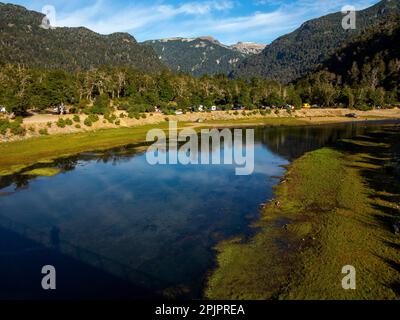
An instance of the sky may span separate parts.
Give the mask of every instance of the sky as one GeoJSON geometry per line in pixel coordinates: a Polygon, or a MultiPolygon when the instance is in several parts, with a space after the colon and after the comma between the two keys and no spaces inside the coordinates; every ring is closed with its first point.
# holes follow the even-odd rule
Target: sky
{"type": "Polygon", "coordinates": [[[190,1],[168,0],[145,1],[141,0],[17,0],[13,1],[1,0],[0,1],[22,5],[32,10],[43,12],[44,7],[49,5],[55,7],[55,13],[50,18],[56,26],[63,26],[74,27],[83,26],[102,34],[109,34],[115,32],[129,32],[139,41],[176,37],[187,37],[212,36],[225,44],[233,44],[239,42],[255,42],[268,44],[280,36],[295,30],[305,21],[322,16],[329,13],[340,11],[344,5],[353,5],[358,11],[379,2],[379,0],[194,0],[190,1]]]}

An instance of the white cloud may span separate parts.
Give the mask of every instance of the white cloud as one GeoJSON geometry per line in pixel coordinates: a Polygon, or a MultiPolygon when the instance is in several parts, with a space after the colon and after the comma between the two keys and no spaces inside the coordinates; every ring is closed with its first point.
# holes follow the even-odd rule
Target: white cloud
{"type": "Polygon", "coordinates": [[[233,8],[233,2],[225,0],[220,1],[192,2],[176,6],[165,4],[159,4],[147,6],[141,5],[133,5],[121,8],[112,7],[109,3],[102,0],[97,0],[95,4],[70,12],[58,12],[57,26],[67,26],[72,27],[85,26],[97,32],[106,34],[114,32],[133,31],[153,23],[160,23],[164,21],[173,20],[179,16],[192,15],[205,15],[210,14],[215,11],[225,11],[233,8]]]}
{"type": "Polygon", "coordinates": [[[341,7],[350,3],[358,9],[363,9],[377,2],[379,0],[299,0],[295,1],[273,0],[253,0],[252,4],[257,4],[257,12],[249,12],[245,14],[240,14],[242,8],[246,9],[249,5],[248,1],[228,0],[191,1],[177,5],[169,4],[163,0],[149,4],[138,4],[121,7],[116,0],[114,4],[109,0],[97,0],[94,4],[85,6],[81,9],[73,11],[58,11],[57,25],[74,27],[85,26],[97,32],[104,34],[115,32],[130,32],[140,40],[179,36],[184,37],[191,37],[203,35],[211,35],[225,43],[229,44],[239,41],[255,41],[267,43],[279,36],[294,30],[305,21],[314,18],[336,11],[340,11],[341,7]]]}

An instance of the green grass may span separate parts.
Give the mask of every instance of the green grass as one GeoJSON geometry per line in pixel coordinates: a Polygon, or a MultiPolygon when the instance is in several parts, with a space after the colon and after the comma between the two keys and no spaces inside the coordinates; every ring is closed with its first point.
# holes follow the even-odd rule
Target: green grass
{"type": "Polygon", "coordinates": [[[400,239],[391,233],[390,226],[400,215],[396,202],[400,200],[398,182],[383,171],[391,145],[387,140],[385,145],[379,139],[375,142],[371,141],[347,141],[338,149],[325,148],[308,154],[293,163],[286,176],[286,181],[275,188],[278,205],[274,202],[266,206],[263,211],[262,219],[254,225],[261,230],[247,242],[236,239],[223,242],[217,246],[217,259],[218,265],[209,278],[205,296],[212,299],[399,299],[400,269],[398,250],[400,243],[400,239]],[[342,277],[341,270],[344,265],[353,265],[357,272],[357,290],[345,291],[341,285],[342,277]],[[379,186],[382,180],[388,184],[383,194],[379,186]]]}
{"type": "MultiPolygon", "coordinates": [[[[39,162],[51,163],[51,161],[57,158],[73,155],[82,152],[102,150],[127,144],[143,142],[149,129],[155,127],[147,125],[138,127],[128,128],[109,129],[63,135],[58,135],[46,136],[29,139],[14,142],[0,143],[0,175],[12,174],[32,165],[39,162]]],[[[167,124],[161,124],[157,126],[161,129],[167,129],[167,124]]]]}
{"type": "Polygon", "coordinates": [[[54,176],[60,173],[61,171],[60,169],[54,168],[37,168],[39,169],[34,169],[23,173],[23,175],[37,176],[50,177],[54,176]]]}

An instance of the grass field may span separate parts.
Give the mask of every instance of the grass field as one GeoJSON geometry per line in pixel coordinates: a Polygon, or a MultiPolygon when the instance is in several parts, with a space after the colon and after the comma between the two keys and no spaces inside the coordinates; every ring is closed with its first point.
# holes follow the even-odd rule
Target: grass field
{"type": "MultiPolygon", "coordinates": [[[[149,125],[129,128],[109,129],[79,133],[64,135],[58,135],[46,136],[13,142],[3,143],[0,144],[0,175],[5,175],[17,172],[24,168],[39,162],[50,162],[54,159],[89,151],[102,150],[123,145],[144,142],[147,132],[154,127],[149,125]]],[[[164,124],[157,126],[161,129],[167,129],[168,125],[164,124]]]]}
{"type": "Polygon", "coordinates": [[[264,208],[262,218],[253,226],[260,229],[249,241],[239,238],[226,241],[218,245],[218,266],[210,276],[205,295],[211,299],[400,299],[400,238],[391,231],[393,223],[400,219],[400,187],[398,174],[393,174],[398,168],[398,163],[391,160],[400,150],[398,127],[396,131],[389,131],[342,142],[335,148],[326,148],[307,154],[292,164],[283,183],[275,188],[276,199],[264,208]],[[345,264],[355,266],[357,274],[357,290],[347,290],[342,289],[342,268],[345,264]]]}

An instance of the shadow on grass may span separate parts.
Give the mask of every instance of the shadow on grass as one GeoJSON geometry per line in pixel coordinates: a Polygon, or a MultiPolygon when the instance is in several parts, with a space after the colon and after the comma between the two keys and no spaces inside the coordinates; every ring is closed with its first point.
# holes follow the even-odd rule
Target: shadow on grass
{"type": "MultiPolygon", "coordinates": [[[[380,239],[384,246],[398,250],[400,249],[400,243],[395,241],[393,237],[393,224],[400,221],[400,126],[385,127],[379,131],[374,131],[368,134],[349,140],[340,141],[334,146],[338,151],[348,154],[361,157],[358,161],[350,165],[350,166],[359,170],[365,182],[373,192],[369,195],[373,207],[378,213],[373,216],[374,220],[389,233],[387,239],[380,239]]],[[[384,261],[388,267],[394,269],[400,274],[400,262],[380,256],[378,257],[384,261]]],[[[400,281],[395,281],[389,287],[400,297],[400,281]]]]}

